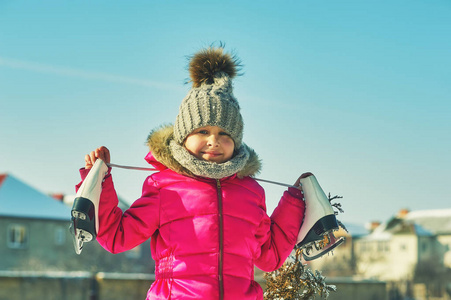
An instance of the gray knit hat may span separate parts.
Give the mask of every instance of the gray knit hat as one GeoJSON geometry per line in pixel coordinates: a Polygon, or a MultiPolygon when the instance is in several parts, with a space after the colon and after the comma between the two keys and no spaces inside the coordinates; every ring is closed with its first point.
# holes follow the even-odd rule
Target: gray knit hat
{"type": "Polygon", "coordinates": [[[237,74],[237,70],[240,65],[237,58],[229,54],[224,52],[222,47],[214,48],[211,47],[198,52],[190,59],[189,70],[191,79],[193,86],[181,103],[177,117],[174,126],[174,135],[175,141],[181,145],[189,134],[197,128],[205,126],[217,126],[225,130],[233,138],[236,150],[241,146],[243,134],[243,121],[238,102],[233,94],[232,80],[237,74]]]}

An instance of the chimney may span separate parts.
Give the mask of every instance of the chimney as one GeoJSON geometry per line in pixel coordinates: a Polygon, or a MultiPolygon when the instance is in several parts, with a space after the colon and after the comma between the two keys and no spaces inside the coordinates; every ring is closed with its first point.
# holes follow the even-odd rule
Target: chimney
{"type": "Polygon", "coordinates": [[[53,193],[55,194],[51,194],[51,197],[60,202],[63,202],[64,198],[64,194],[58,193],[53,193]]]}
{"type": "Polygon", "coordinates": [[[409,209],[404,208],[402,209],[398,212],[397,218],[404,219],[410,211],[409,210],[409,209]]]}
{"type": "Polygon", "coordinates": [[[366,228],[371,234],[379,225],[380,227],[381,222],[377,221],[372,221],[366,224],[366,228]]]}
{"type": "Polygon", "coordinates": [[[5,179],[6,179],[7,175],[8,174],[0,174],[0,187],[5,179]]]}

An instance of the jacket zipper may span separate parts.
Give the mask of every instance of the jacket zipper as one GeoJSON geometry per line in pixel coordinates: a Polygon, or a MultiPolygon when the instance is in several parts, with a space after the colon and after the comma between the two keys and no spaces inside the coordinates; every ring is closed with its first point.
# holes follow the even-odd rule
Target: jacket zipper
{"type": "Polygon", "coordinates": [[[216,182],[217,190],[218,202],[219,224],[219,277],[219,299],[223,300],[224,296],[224,292],[223,273],[223,218],[223,201],[222,197],[221,184],[219,179],[217,179],[216,182]]]}

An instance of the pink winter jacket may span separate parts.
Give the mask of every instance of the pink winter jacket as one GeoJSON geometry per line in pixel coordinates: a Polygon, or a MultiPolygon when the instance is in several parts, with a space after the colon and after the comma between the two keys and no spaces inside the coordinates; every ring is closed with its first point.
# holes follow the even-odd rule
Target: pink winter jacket
{"type": "MultiPolygon", "coordinates": [[[[147,299],[263,299],[263,292],[259,284],[254,281],[254,265],[265,271],[272,271],[280,267],[293,249],[303,219],[305,206],[299,189],[291,188],[283,194],[279,204],[270,218],[266,213],[264,190],[255,180],[248,176],[241,178],[235,175],[218,180],[187,176],[171,170],[155,158],[152,151],[145,159],[160,170],[147,178],[143,186],[142,195],[124,214],[117,206],[118,202],[111,175],[105,178],[99,206],[99,227],[97,240],[107,250],[113,253],[125,251],[133,248],[151,237],[151,252],[156,264],[155,274],[156,278],[147,295],[147,299]]],[[[151,150],[158,148],[150,142],[151,150]]],[[[82,171],[82,177],[88,172],[82,171]]]]}

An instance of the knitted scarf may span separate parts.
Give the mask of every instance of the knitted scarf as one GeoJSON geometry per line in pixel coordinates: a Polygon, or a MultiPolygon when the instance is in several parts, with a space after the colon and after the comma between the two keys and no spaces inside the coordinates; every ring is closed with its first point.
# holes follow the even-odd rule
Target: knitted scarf
{"type": "Polygon", "coordinates": [[[179,144],[174,140],[170,140],[170,150],[175,160],[176,160],[184,167],[193,173],[194,175],[208,178],[219,179],[233,175],[244,168],[250,156],[247,146],[244,144],[237,150],[235,155],[229,160],[220,164],[199,159],[188,152],[185,147],[179,144]]]}

